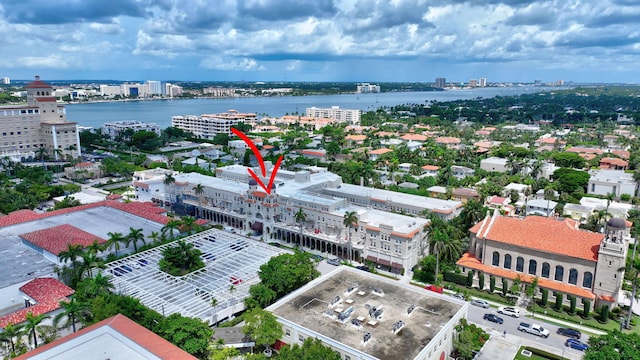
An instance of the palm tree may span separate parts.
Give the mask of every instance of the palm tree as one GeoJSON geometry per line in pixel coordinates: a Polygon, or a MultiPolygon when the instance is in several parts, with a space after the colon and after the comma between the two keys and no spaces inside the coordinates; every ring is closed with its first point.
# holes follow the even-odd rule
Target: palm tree
{"type": "Polygon", "coordinates": [[[161,230],[162,234],[164,234],[167,232],[169,232],[171,239],[174,235],[174,231],[179,229],[181,225],[181,221],[174,219],[170,219],[167,223],[161,230]]]}
{"type": "Polygon", "coordinates": [[[192,188],[192,189],[194,192],[194,194],[198,196],[198,200],[200,208],[202,205],[202,200],[204,192],[204,186],[200,183],[197,184],[197,185],[192,188]]]}
{"type": "Polygon", "coordinates": [[[58,254],[58,257],[61,262],[66,262],[70,260],[73,269],[77,264],[77,259],[83,254],[84,250],[83,245],[78,244],[67,243],[67,250],[63,251],[58,254]]]}
{"type": "MultiPolygon", "coordinates": [[[[549,211],[549,203],[551,199],[555,194],[555,191],[550,187],[545,187],[544,192],[544,197],[547,201],[547,211],[549,211]]],[[[548,216],[550,217],[553,212],[549,212],[548,216]]]]}
{"type": "Polygon", "coordinates": [[[196,224],[197,219],[191,216],[184,216],[182,219],[180,228],[181,232],[184,232],[190,235],[198,226],[198,224],[196,224]]]}
{"type": "Polygon", "coordinates": [[[125,242],[126,240],[122,233],[117,232],[113,233],[112,232],[108,232],[109,239],[107,241],[107,246],[114,249],[116,257],[118,256],[118,252],[120,249],[120,244],[125,242]]]}
{"type": "Polygon", "coordinates": [[[88,252],[93,254],[96,255],[101,252],[105,250],[105,246],[104,245],[99,243],[97,239],[90,244],[90,245],[86,247],[86,249],[88,252]]]}
{"type": "Polygon", "coordinates": [[[55,316],[53,323],[57,327],[60,322],[63,318],[66,319],[64,326],[65,328],[71,325],[74,333],[76,332],[76,326],[77,320],[84,322],[90,315],[90,305],[85,303],[78,302],[74,296],[72,296],[69,301],[62,301],[59,303],[63,311],[55,316]]]}
{"type": "Polygon", "coordinates": [[[59,148],[55,148],[54,150],[53,148],[54,157],[57,162],[62,156],[63,152],[63,150],[59,148]]]}
{"type": "Polygon", "coordinates": [[[25,329],[28,335],[33,337],[34,344],[34,348],[37,348],[38,344],[37,343],[37,332],[39,325],[46,319],[50,317],[44,314],[39,315],[35,315],[34,316],[32,312],[28,312],[26,316],[26,320],[25,329]]]}
{"type": "Polygon", "coordinates": [[[103,275],[104,274],[100,271],[92,278],[87,278],[82,281],[82,288],[84,288],[84,296],[88,298],[109,294],[114,288],[114,284],[110,282],[111,277],[103,275]]]}
{"type": "Polygon", "coordinates": [[[11,352],[15,354],[15,346],[17,342],[13,340],[22,337],[25,333],[24,326],[20,324],[9,324],[4,327],[3,332],[0,332],[0,341],[6,342],[10,343],[11,347],[11,352]]]}
{"type": "Polygon", "coordinates": [[[42,162],[42,164],[46,171],[46,165],[45,161],[47,157],[48,151],[45,147],[40,147],[35,151],[36,155],[36,158],[40,159],[42,162]]]}
{"type": "Polygon", "coordinates": [[[160,233],[153,231],[152,231],[148,237],[149,240],[151,240],[152,244],[155,244],[160,241],[161,237],[160,233]]]}
{"type": "Polygon", "coordinates": [[[145,237],[143,233],[143,229],[135,229],[131,227],[129,229],[129,234],[127,235],[127,239],[134,244],[134,252],[137,252],[137,241],[142,241],[144,245],[145,243],[145,237]]]}
{"type": "Polygon", "coordinates": [[[81,265],[82,271],[80,271],[81,275],[86,269],[86,276],[89,277],[91,276],[91,268],[103,268],[105,267],[104,263],[101,258],[97,257],[96,253],[90,252],[85,252],[81,254],[82,259],[82,263],[81,265]]]}
{"type": "Polygon", "coordinates": [[[349,262],[351,262],[351,238],[350,234],[352,226],[357,225],[358,220],[357,213],[356,211],[346,211],[344,215],[343,222],[343,223],[347,228],[348,241],[349,249],[349,262]]]}
{"type": "Polygon", "coordinates": [[[302,242],[303,231],[303,227],[304,223],[306,220],[306,213],[301,209],[303,208],[299,208],[299,209],[294,215],[296,223],[298,223],[300,227],[300,238],[302,242]]]}
{"type": "Polygon", "coordinates": [[[171,201],[170,192],[169,190],[171,185],[175,183],[175,179],[173,175],[166,173],[163,182],[165,186],[165,200],[170,201],[171,201]]]}
{"type": "Polygon", "coordinates": [[[442,254],[445,258],[451,260],[459,258],[462,253],[462,244],[460,240],[455,238],[455,236],[451,236],[447,232],[446,227],[444,228],[434,228],[431,237],[430,242],[436,257],[436,272],[435,276],[437,285],[439,282],[439,261],[442,254]]]}

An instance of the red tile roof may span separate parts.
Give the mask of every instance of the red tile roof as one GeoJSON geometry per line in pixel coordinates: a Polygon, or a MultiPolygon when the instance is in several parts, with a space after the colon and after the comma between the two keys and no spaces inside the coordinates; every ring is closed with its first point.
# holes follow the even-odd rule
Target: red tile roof
{"type": "Polygon", "coordinates": [[[53,227],[22,234],[18,235],[23,239],[47,251],[52,254],[56,255],[68,249],[68,244],[80,245],[86,247],[90,245],[96,240],[102,245],[106,240],[68,224],[65,224],[53,227]]]}
{"type": "Polygon", "coordinates": [[[536,216],[529,216],[523,219],[519,218],[498,216],[494,219],[488,218],[471,227],[470,232],[476,234],[480,238],[525,248],[533,249],[548,253],[561,255],[593,261],[597,261],[600,244],[604,238],[604,234],[578,229],[574,220],[563,218],[559,219],[536,216]]]}
{"type": "Polygon", "coordinates": [[[103,327],[109,327],[143,348],[162,359],[173,360],[173,359],[188,360],[197,360],[197,358],[189,354],[158,335],[140,325],[123,315],[119,314],[78,331],[77,332],[51,342],[14,359],[17,360],[26,360],[36,355],[46,353],[58,346],[103,327]]]}
{"type": "MultiPolygon", "coordinates": [[[[533,281],[534,277],[532,276],[502,268],[484,264],[480,261],[468,253],[466,253],[455,263],[459,266],[483,272],[484,273],[513,280],[518,276],[523,282],[530,283],[533,281]]],[[[538,278],[538,286],[542,288],[546,288],[553,291],[558,291],[567,294],[571,294],[582,298],[595,299],[595,295],[588,289],[544,278],[538,278]]]]}
{"type": "Polygon", "coordinates": [[[380,155],[388,153],[393,151],[393,150],[386,148],[381,148],[379,149],[373,150],[368,153],[371,155],[380,155]]]}
{"type": "Polygon", "coordinates": [[[459,144],[461,143],[461,139],[456,137],[437,137],[435,140],[436,143],[441,144],[459,144]]]}
{"type": "Polygon", "coordinates": [[[18,324],[26,321],[26,315],[30,312],[34,315],[46,314],[60,308],[59,302],[74,294],[74,290],[54,278],[36,278],[19,288],[19,290],[37,302],[37,304],[0,317],[0,328],[3,328],[10,324],[18,324]]]}
{"type": "Polygon", "coordinates": [[[99,202],[68,208],[52,211],[40,214],[35,213],[31,210],[18,210],[0,218],[0,227],[8,226],[55,216],[66,214],[93,208],[105,206],[114,208],[158,223],[165,224],[168,222],[168,217],[161,215],[167,211],[150,202],[137,202],[123,203],[111,200],[107,200],[99,202]]]}

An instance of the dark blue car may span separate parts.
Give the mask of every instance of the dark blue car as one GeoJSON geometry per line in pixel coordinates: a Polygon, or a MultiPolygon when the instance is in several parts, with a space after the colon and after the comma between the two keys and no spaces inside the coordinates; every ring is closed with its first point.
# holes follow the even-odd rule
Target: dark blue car
{"type": "Polygon", "coordinates": [[[578,340],[574,339],[569,339],[565,341],[565,346],[582,351],[588,349],[588,345],[578,340]]]}

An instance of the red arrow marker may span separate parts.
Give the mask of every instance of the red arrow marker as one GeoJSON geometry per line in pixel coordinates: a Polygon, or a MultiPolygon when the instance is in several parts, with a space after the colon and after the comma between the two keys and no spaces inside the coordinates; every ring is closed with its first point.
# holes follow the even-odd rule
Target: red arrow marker
{"type": "MultiPolygon", "coordinates": [[[[235,128],[231,128],[232,132],[243,140],[247,144],[254,154],[260,166],[263,177],[266,177],[266,170],[265,166],[264,161],[258,149],[251,139],[250,139],[243,133],[235,128]]],[[[257,174],[253,170],[249,168],[248,171],[252,178],[257,182],[260,187],[264,189],[267,194],[270,194],[275,178],[277,172],[283,159],[282,154],[278,159],[274,167],[270,177],[268,186],[265,186],[263,182],[257,174]]]]}

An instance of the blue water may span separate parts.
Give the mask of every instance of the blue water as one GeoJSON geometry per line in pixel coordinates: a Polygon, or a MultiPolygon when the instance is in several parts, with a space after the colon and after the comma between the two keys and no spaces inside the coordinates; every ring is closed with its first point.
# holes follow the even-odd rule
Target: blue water
{"type": "Polygon", "coordinates": [[[259,118],[266,116],[277,117],[287,114],[304,114],[307,107],[316,107],[323,108],[335,106],[346,109],[359,109],[364,112],[375,110],[381,107],[405,104],[423,104],[428,101],[450,101],[462,99],[487,98],[498,96],[509,96],[530,93],[557,90],[553,88],[519,86],[517,87],[483,88],[427,92],[392,92],[373,94],[356,94],[270,97],[253,97],[226,99],[186,99],[116,102],[104,102],[73,104],[66,105],[67,119],[76,122],[81,126],[98,128],[106,122],[125,120],[135,120],[157,124],[164,128],[171,126],[171,117],[178,115],[199,115],[225,112],[232,109],[245,113],[256,113],[259,118]]]}

